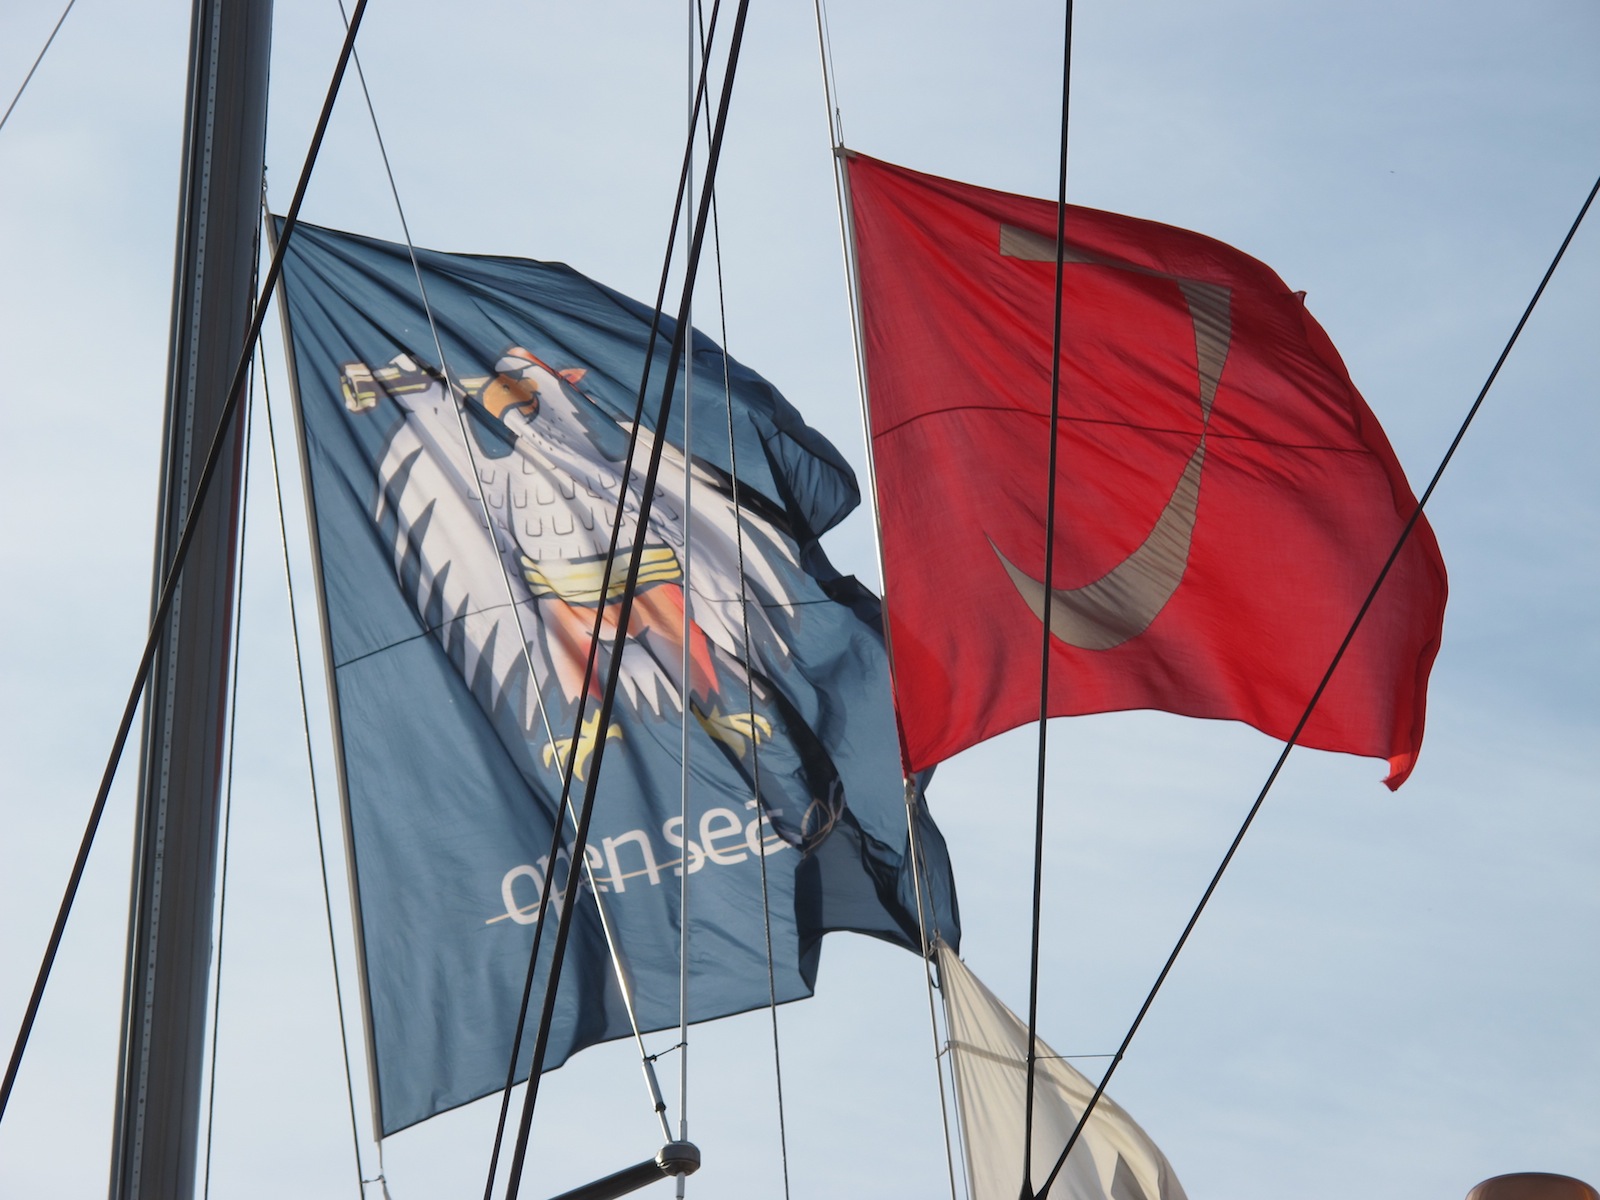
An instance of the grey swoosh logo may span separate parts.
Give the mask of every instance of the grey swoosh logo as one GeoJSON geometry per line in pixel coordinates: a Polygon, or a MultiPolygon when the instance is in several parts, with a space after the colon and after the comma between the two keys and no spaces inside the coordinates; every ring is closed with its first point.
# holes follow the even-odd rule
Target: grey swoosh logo
{"type": "MultiPolygon", "coordinates": [[[[1095,581],[1077,588],[1051,589],[1050,630],[1056,638],[1074,647],[1092,650],[1111,649],[1143,633],[1170,600],[1185,574],[1197,513],[1206,446],[1204,431],[1150,533],[1133,552],[1095,581]]],[[[1172,276],[1088,253],[1068,243],[1064,256],[1066,263],[1102,265],[1175,281],[1186,302],[1195,329],[1197,361],[1196,398],[1205,430],[1231,342],[1231,290],[1225,286],[1172,276]]],[[[1056,261],[1055,239],[1012,226],[1001,226],[1000,254],[1026,261],[1056,261]]],[[[990,544],[1020,595],[1039,619],[1044,620],[1046,587],[1008,560],[990,538],[990,544]]]]}

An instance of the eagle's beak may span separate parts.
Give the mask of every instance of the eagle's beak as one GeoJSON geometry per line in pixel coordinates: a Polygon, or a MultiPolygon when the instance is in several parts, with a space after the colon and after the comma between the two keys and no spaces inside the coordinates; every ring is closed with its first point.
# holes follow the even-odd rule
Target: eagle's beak
{"type": "Polygon", "coordinates": [[[479,399],[492,416],[500,419],[509,408],[517,407],[530,419],[538,410],[538,393],[536,384],[531,380],[518,376],[513,376],[502,372],[495,377],[483,390],[479,399]]]}

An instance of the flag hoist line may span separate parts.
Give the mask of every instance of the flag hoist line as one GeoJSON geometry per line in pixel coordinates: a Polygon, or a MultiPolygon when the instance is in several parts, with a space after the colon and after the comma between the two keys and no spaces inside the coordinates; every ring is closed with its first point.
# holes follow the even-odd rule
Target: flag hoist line
{"type": "Polygon", "coordinates": [[[1057,506],[1058,433],[1061,414],[1061,362],[1064,308],[1063,298],[1073,16],[1073,0],[1065,0],[1055,252],[1047,491],[1045,533],[1044,588],[1040,658],[1040,689],[1029,967],[1029,986],[1021,1186],[1021,1200],[1035,1200],[1031,1179],[1038,1035],[1037,1031],[1047,760],[1052,638],[1051,609],[1055,598],[1053,576],[1057,506]]]}
{"type": "MultiPolygon", "coordinates": [[[[582,865],[593,896],[614,974],[640,1058],[648,1099],[662,1129],[663,1139],[672,1140],[665,1116],[666,1108],[654,1067],[654,1061],[644,1044],[638,1020],[631,974],[612,919],[595,881],[592,865],[585,859],[582,865]]],[[[359,54],[355,54],[353,63],[403,234],[416,285],[443,376],[448,380],[452,377],[416,255],[414,243],[359,54]]],[[[503,559],[499,564],[502,584],[522,645],[522,657],[531,681],[536,678],[522,618],[503,559]]],[[[472,462],[476,497],[486,523],[489,519],[488,506],[473,451],[473,440],[467,436],[464,415],[458,406],[457,415],[467,453],[472,462]]],[[[535,690],[535,698],[549,749],[548,760],[560,770],[556,741],[542,696],[535,690]]],[[[559,832],[561,814],[576,828],[576,816],[569,805],[564,805],[556,823],[559,832]]],[[[371,1030],[368,1022],[369,1060],[375,1061],[375,1051],[370,1042],[371,1030]]],[[[288,321],[286,304],[282,309],[286,330],[288,321]]]]}
{"type": "MultiPolygon", "coordinates": [[[[616,648],[597,722],[598,749],[594,755],[581,818],[576,819],[571,857],[583,859],[588,827],[621,659],[621,646],[627,630],[638,574],[640,553],[663,440],[655,439],[641,503],[639,530],[622,593],[616,648]]],[[[702,60],[690,114],[690,135],[686,143],[651,322],[622,476],[631,478],[676,239],[690,179],[695,119],[705,99],[709,55],[702,60]]],[[[553,1009],[572,906],[563,906],[558,922],[556,949],[542,1004],[542,1012],[507,1192],[508,1199],[517,1193],[553,1009]]],[[[552,889],[541,892],[529,962],[485,1184],[485,1200],[492,1196],[520,1054],[552,889]]],[[[605,605],[598,605],[589,643],[571,742],[561,773],[560,811],[569,812],[571,783],[604,624],[605,605]]],[[[599,594],[608,595],[625,508],[619,503],[614,516],[599,594]]],[[[747,3],[741,3],[717,129],[719,144],[747,3]]],[[[671,1137],[650,1057],[643,1059],[657,1113],[669,1142],[671,1137]]],[[[665,423],[681,339],[681,327],[669,360],[669,376],[658,422],[665,423]]],[[[699,223],[684,292],[691,293],[703,225],[699,223]]],[[[553,827],[549,860],[555,862],[562,834],[559,819],[553,827]]],[[[714,3],[706,41],[713,43],[721,2],[714,3]]],[[[708,183],[716,167],[714,154],[707,175],[708,183]]]]}
{"type": "MultiPolygon", "coordinates": [[[[310,722],[304,660],[298,624],[297,600],[290,556],[279,459],[264,349],[260,351],[259,369],[280,548],[286,585],[292,646],[296,670],[302,733],[323,886],[324,907],[329,943],[352,1136],[358,1173],[363,1173],[353,1085],[353,1074],[333,913],[323,822],[310,722]]],[[[331,661],[325,653],[324,661],[327,679],[332,679],[331,661]]],[[[289,377],[292,396],[298,379],[291,366],[289,377]]],[[[320,554],[312,554],[313,570],[320,574],[320,554]]],[[[319,583],[315,590],[320,617],[322,592],[319,583]]],[[[382,1138],[376,1138],[381,1176],[382,1138]]],[[[348,828],[341,823],[341,832],[349,846],[348,828]]],[[[279,306],[281,320],[287,308],[279,306]]],[[[336,715],[337,707],[330,705],[330,711],[336,715]]]]}
{"type": "MultiPolygon", "coordinates": [[[[691,169],[692,138],[685,148],[650,327],[622,477],[631,478],[668,280],[691,169]]],[[[551,889],[541,892],[526,980],[510,1054],[498,1121],[486,1179],[485,1200],[491,1198],[504,1134],[548,911],[551,889]]],[[[595,624],[591,632],[577,707],[574,732],[562,773],[561,811],[567,811],[576,757],[603,630],[604,605],[597,607],[595,624]]],[[[510,1197],[520,1183],[521,1161],[537,1091],[538,1067],[542,1062],[559,969],[559,955],[546,988],[544,1007],[518,1142],[518,1156],[507,1188],[510,1197]]],[[[613,521],[599,594],[609,594],[624,509],[619,502],[613,521]]],[[[577,824],[572,855],[581,859],[587,833],[587,813],[594,794],[592,782],[587,793],[585,815],[577,824]]],[[[623,594],[627,604],[619,620],[631,615],[632,596],[637,579],[638,555],[632,554],[623,594]]],[[[596,734],[602,750],[609,724],[612,689],[606,690],[596,734]]],[[[696,114],[705,97],[708,61],[703,60],[694,99],[696,114]]],[[[556,861],[561,834],[559,820],[553,829],[549,860],[556,861]]],[[[713,41],[721,0],[714,4],[707,41],[713,41]]],[[[558,951],[563,948],[567,906],[558,925],[558,951]]],[[[646,479],[646,495],[653,491],[655,472],[646,479]]],[[[659,438],[653,447],[652,463],[659,463],[659,438]]],[[[598,780],[598,756],[589,779],[598,780]]],[[[640,531],[649,508],[641,506],[640,531]]],[[[619,625],[619,642],[626,630],[626,621],[619,625]]],[[[616,665],[620,665],[621,653],[615,654],[616,665]]]]}
{"type": "MultiPolygon", "coordinates": [[[[894,654],[889,621],[886,570],[865,367],[859,272],[854,246],[847,161],[852,152],[843,145],[842,116],[836,104],[832,58],[823,0],[813,0],[824,103],[828,130],[858,394],[864,452],[866,457],[872,534],[878,563],[881,622],[893,702],[898,712],[898,694],[895,688],[894,654]]],[[[957,1200],[954,1140],[951,1133],[943,1054],[934,994],[933,941],[928,934],[923,886],[924,862],[917,826],[918,787],[910,773],[903,773],[905,807],[929,1024],[939,1093],[942,1130],[951,1200],[957,1200]]]]}
{"type": "Polygon", "coordinates": [[[1309,702],[1179,937],[1067,1141],[1045,1183],[1045,1193],[1058,1176],[1137,1031],[1276,780],[1390,572],[1423,515],[1424,510],[1575,235],[1600,190],[1600,178],[1596,179],[1534,292],[1403,528],[1309,702]]]}
{"type": "MultiPolygon", "coordinates": [[[[693,550],[693,470],[692,466],[693,398],[693,291],[686,291],[684,314],[690,328],[691,350],[684,359],[683,490],[684,547],[682,565],[685,601],[680,625],[681,667],[684,695],[680,716],[680,827],[686,838],[679,876],[679,931],[678,1026],[679,1104],[678,1141],[688,1141],[689,1052],[688,1029],[689,937],[689,860],[687,833],[690,828],[691,736],[689,693],[692,667],[691,610],[693,550]]],[[[687,0],[686,91],[685,201],[688,208],[694,209],[693,167],[699,112],[696,61],[700,47],[695,28],[695,0],[687,0]]],[[[684,1200],[687,1175],[679,1174],[675,1180],[676,1200],[684,1200]]],[[[690,270],[691,247],[685,245],[685,273],[690,270]]],[[[727,395],[731,423],[731,393],[727,395]]]]}
{"type": "MultiPolygon", "coordinates": [[[[208,1019],[210,1024],[203,1152],[202,1196],[209,1197],[214,1125],[214,1115],[226,925],[225,925],[237,725],[240,651],[244,608],[244,575],[252,478],[251,457],[254,426],[254,395],[255,371],[252,367],[244,416],[244,443],[240,460],[238,549],[233,602],[232,636],[229,651],[229,695],[225,710],[226,732],[219,838],[219,855],[214,926],[214,966],[208,1019]]],[[[358,1145],[355,1168],[359,1177],[361,1171],[358,1145]]],[[[346,1049],[346,1078],[349,1082],[348,1053],[346,1049]]],[[[352,1107],[352,1133],[356,1130],[352,1107]]],[[[340,1012],[341,1035],[344,1020],[340,1012]]],[[[259,269],[259,242],[256,265],[259,269]]]]}
{"type": "MultiPolygon", "coordinates": [[[[740,619],[747,703],[753,712],[755,706],[747,584],[744,562],[744,520],[741,506],[737,445],[733,417],[729,345],[718,202],[714,185],[707,185],[717,287],[723,384],[727,410],[728,445],[739,594],[740,619]]],[[[758,856],[768,988],[768,1009],[772,1040],[779,1143],[779,1159],[785,1199],[790,1195],[785,1112],[768,871],[765,852],[758,856]]],[[[688,864],[680,878],[680,1017],[681,1067],[680,1140],[687,1141],[687,1090],[688,864]]],[[[690,85],[689,126],[690,155],[696,138],[694,92],[696,48],[702,63],[709,59],[711,47],[705,22],[703,0],[688,0],[690,45],[688,67],[690,85]]],[[[751,738],[752,796],[759,805],[761,781],[759,737],[751,738]]],[[[685,448],[690,445],[691,398],[692,354],[685,359],[685,448]]],[[[685,711],[683,810],[684,829],[688,829],[688,729],[685,711]]],[[[685,545],[688,550],[691,510],[685,457],[685,545]]],[[[688,608],[684,615],[684,678],[688,679],[688,608]]],[[[686,1174],[676,1176],[677,1200],[685,1196],[686,1174]]],[[[708,143],[713,133],[708,110],[702,116],[708,143]]],[[[689,562],[684,563],[687,586],[689,562]]]]}
{"type": "MultiPolygon", "coordinates": [[[[654,437],[640,497],[636,533],[617,614],[617,629],[598,716],[598,732],[572,855],[580,858],[585,850],[623,658],[622,652],[631,618],[652,504],[666,438],[654,437]]],[[[687,309],[694,287],[709,214],[710,196],[720,158],[750,0],[740,0],[730,43],[714,130],[708,148],[705,177],[695,215],[690,254],[655,425],[664,432],[671,411],[674,385],[686,351],[687,309]]],[[[563,905],[558,918],[556,937],[506,1195],[511,1200],[518,1194],[544,1058],[547,1050],[559,980],[575,905],[563,905]]],[[[604,606],[598,607],[585,676],[593,666],[603,628],[604,606]]],[[[579,740],[575,730],[563,786],[563,805],[568,797],[579,740]]],[[[686,148],[684,167],[680,177],[680,199],[688,179],[692,142],[686,148]]],[[[697,103],[704,94],[709,61],[702,63],[697,103]]],[[[612,532],[613,545],[619,536],[623,506],[619,504],[612,532]]],[[[648,378],[648,357],[637,403],[642,406],[648,378]]],[[[541,921],[548,907],[549,889],[541,896],[541,921]]],[[[661,281],[663,290],[671,255],[670,243],[661,281]]],[[[652,324],[652,345],[660,317],[659,303],[652,324]]],[[[578,721],[582,720],[587,687],[578,705],[578,721]]],[[[607,574],[602,583],[602,596],[609,583],[609,556],[607,574]]],[[[627,479],[632,457],[630,445],[630,460],[622,476],[627,479]]],[[[530,955],[530,973],[536,961],[536,955],[530,955]]],[[[720,3],[713,11],[712,28],[720,3]]],[[[637,443],[637,423],[632,440],[637,443]]]]}
{"type": "Polygon", "coordinates": [[[281,274],[284,250],[298,220],[298,216],[368,1],[357,0],[286,217],[282,244],[273,255],[218,420],[217,429],[203,461],[192,500],[174,548],[171,567],[156,599],[147,638],[89,817],[48,942],[0,1090],[0,1120],[4,1115],[78,888],[170,609],[202,508],[221,463],[254,349],[267,313],[266,298],[281,274]]]}

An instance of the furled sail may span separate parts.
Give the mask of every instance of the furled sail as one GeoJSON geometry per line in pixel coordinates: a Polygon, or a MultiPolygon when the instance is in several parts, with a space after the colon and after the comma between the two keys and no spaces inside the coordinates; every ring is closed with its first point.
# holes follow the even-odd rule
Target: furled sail
{"type": "MultiPolygon", "coordinates": [[[[1021,1190],[1027,1026],[966,967],[949,945],[938,946],[938,965],[973,1200],[1016,1200],[1021,1190]]],[[[1106,1096],[1102,1096],[1054,1184],[1045,1195],[1051,1200],[1187,1200],[1166,1157],[1131,1117],[1106,1096]]],[[[1032,1144],[1033,1186],[1041,1187],[1093,1093],[1094,1085],[1038,1038],[1032,1144]]]]}

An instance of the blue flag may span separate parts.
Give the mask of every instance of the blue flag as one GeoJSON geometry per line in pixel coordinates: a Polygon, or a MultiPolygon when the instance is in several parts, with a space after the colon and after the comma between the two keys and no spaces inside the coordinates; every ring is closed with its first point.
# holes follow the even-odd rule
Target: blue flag
{"type": "MultiPolygon", "coordinates": [[[[645,1031],[678,1023],[680,872],[688,870],[689,1019],[703,1021],[768,1003],[762,863],[778,1001],[812,993],[823,933],[850,929],[915,949],[919,939],[904,797],[877,599],[829,565],[817,539],[859,502],[854,473],[769,383],[693,333],[693,445],[685,448],[683,382],[666,430],[645,426],[632,476],[623,471],[652,312],[561,264],[416,251],[429,305],[425,310],[406,247],[300,224],[283,273],[332,674],[380,1125],[389,1134],[503,1085],[541,895],[577,905],[550,1043],[550,1063],[630,1030],[604,927],[609,922],[645,1031]],[[585,860],[575,872],[566,850],[549,857],[564,762],[574,754],[577,798],[593,758],[598,704],[571,744],[596,609],[612,621],[639,519],[641,470],[657,434],[666,442],[585,860]],[[618,561],[605,585],[609,535],[619,499],[624,513],[618,561]],[[687,743],[688,820],[681,801],[687,743]]],[[[929,925],[952,943],[960,931],[947,854],[918,794],[915,802],[929,925]]],[[[674,326],[665,319],[652,370],[654,411],[674,326]]]]}

